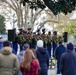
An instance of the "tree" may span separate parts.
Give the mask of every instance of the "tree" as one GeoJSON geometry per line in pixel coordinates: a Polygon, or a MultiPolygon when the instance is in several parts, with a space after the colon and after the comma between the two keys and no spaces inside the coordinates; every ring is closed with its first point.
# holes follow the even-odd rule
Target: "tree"
{"type": "Polygon", "coordinates": [[[76,4],[76,0],[43,0],[47,6],[54,14],[55,15],[56,15],[61,12],[65,13],[63,14],[71,13],[74,9],[75,11],[76,4]]]}
{"type": "MultiPolygon", "coordinates": [[[[25,7],[24,5],[20,4],[22,3],[21,0],[16,1],[18,0],[9,0],[11,1],[7,0],[0,0],[1,2],[0,1],[1,6],[3,6],[3,8],[6,7],[12,9],[11,12],[12,10],[15,14],[17,18],[17,21],[16,19],[18,27],[22,27],[23,26],[26,31],[28,27],[28,22],[29,20],[31,25],[32,26],[29,26],[33,28],[34,26],[35,20],[36,22],[37,17],[40,13],[42,10],[38,10],[34,12],[36,13],[33,13],[33,18],[32,15],[31,15],[29,15],[29,14],[32,9],[30,9],[30,6],[27,2],[25,7]],[[32,17],[31,18],[31,19],[30,21],[30,16],[32,17]],[[3,4],[1,4],[1,3],[2,3],[3,4]]],[[[6,9],[5,8],[5,10],[6,10],[6,9]]],[[[4,10],[4,12],[5,12],[5,11],[4,10]]],[[[7,13],[7,15],[8,15],[8,14],[7,13]]]]}
{"type": "Polygon", "coordinates": [[[61,34],[64,32],[68,32],[69,35],[73,35],[72,34],[74,35],[76,29],[74,28],[76,28],[75,25],[76,22],[71,20],[69,21],[68,21],[59,25],[54,28],[61,34]]]}
{"type": "MultiPolygon", "coordinates": [[[[46,4],[46,7],[47,5],[48,7],[47,2],[50,1],[57,1],[55,0],[46,0],[46,1],[48,1],[46,2],[43,0],[30,0],[32,1],[26,0],[28,1],[24,0],[0,0],[1,1],[0,4],[2,3],[2,6],[5,7],[12,9],[11,12],[13,9],[13,11],[17,18],[15,21],[16,22],[17,22],[18,27],[19,27],[23,26],[26,31],[29,26],[30,23],[30,26],[33,30],[36,20],[37,22],[38,18],[39,16],[40,18],[42,11],[45,11],[44,7],[45,9],[45,5],[46,4]],[[44,1],[45,2],[45,4],[42,2],[44,1]],[[29,12],[31,11],[31,13],[29,12]],[[42,9],[39,9],[40,8],[42,9]],[[29,14],[30,13],[30,16],[29,14]]],[[[54,19],[52,20],[51,18],[50,20],[46,19],[45,21],[40,23],[38,27],[40,28],[46,23],[50,21],[51,23],[51,21],[53,22],[57,22],[55,23],[59,22],[56,20],[54,21],[54,19]]],[[[59,11],[57,13],[55,12],[56,13],[52,12],[58,9],[51,10],[53,9],[51,9],[50,13],[47,14],[51,14],[49,15],[53,17],[55,13],[58,14],[60,13],[58,13],[59,11]]],[[[49,5],[51,5],[51,6],[55,3],[53,3],[49,5]]],[[[55,5],[54,7],[56,7],[55,5]]],[[[61,0],[58,0],[59,1],[61,0]]],[[[47,10],[46,11],[47,13],[47,10]]]]}
{"type": "Polygon", "coordinates": [[[21,0],[24,3],[24,2],[31,3],[31,7],[32,9],[37,9],[38,8],[44,9],[45,8],[45,5],[53,12],[54,15],[56,15],[59,14],[60,12],[63,12],[64,14],[71,13],[72,11],[75,10],[75,7],[76,7],[76,0],[33,0],[33,1],[29,1],[29,0],[21,0]],[[45,2],[43,3],[43,2],[45,2]],[[44,4],[44,3],[46,3],[44,4]]]}
{"type": "MultiPolygon", "coordinates": [[[[11,11],[13,11],[13,12],[16,16],[17,17],[17,20],[16,21],[17,21],[17,25],[18,25],[18,27],[21,27],[22,26],[24,27],[25,30],[27,30],[28,27],[31,27],[32,29],[33,30],[36,21],[38,20],[38,17],[40,17],[41,16],[41,13],[42,11],[46,11],[42,9],[34,10],[34,9],[30,9],[31,6],[28,3],[26,3],[26,6],[24,6],[21,4],[22,2],[20,0],[16,1],[16,0],[11,0],[9,1],[9,0],[3,0],[1,1],[2,4],[0,5],[3,6],[3,8],[5,8],[4,13],[5,13],[5,15],[7,15],[9,17],[9,20],[12,19],[11,16],[9,15],[9,13],[12,13],[11,11]],[[10,10],[8,10],[9,7],[11,9],[11,11],[10,10]],[[8,14],[5,11],[7,11],[8,10],[8,12],[9,12],[8,14]],[[32,12],[30,13],[31,10],[32,12]],[[5,7],[7,7],[6,9],[5,7]],[[29,15],[29,13],[31,14],[29,15]],[[33,12],[35,12],[33,13],[33,12]],[[30,24],[30,26],[29,25],[30,24]],[[29,22],[28,21],[29,21],[29,22]]],[[[42,23],[39,23],[42,24],[42,23]]],[[[2,12],[3,13],[3,12],[2,12]]],[[[44,23],[43,23],[44,24],[44,23]]],[[[41,25],[40,25],[41,26],[41,25]]]]}
{"type": "Polygon", "coordinates": [[[7,0],[0,0],[0,3],[3,3],[0,5],[7,8],[5,9],[10,8],[11,10],[11,12],[12,10],[14,14],[15,12],[17,19],[17,26],[20,27],[25,25],[23,22],[23,15],[24,17],[23,12],[23,8],[21,6],[20,0],[19,2],[16,0],[9,0],[11,1],[7,0]]]}
{"type": "Polygon", "coordinates": [[[0,34],[5,34],[6,33],[5,24],[5,20],[4,16],[0,15],[0,34]]]}

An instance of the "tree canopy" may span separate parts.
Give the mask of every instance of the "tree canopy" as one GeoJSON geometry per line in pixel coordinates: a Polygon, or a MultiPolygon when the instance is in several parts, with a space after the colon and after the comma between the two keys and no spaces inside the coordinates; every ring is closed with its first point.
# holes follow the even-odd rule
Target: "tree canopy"
{"type": "Polygon", "coordinates": [[[5,20],[4,16],[0,15],[0,34],[5,34],[6,33],[5,24],[5,20]]]}
{"type": "Polygon", "coordinates": [[[55,15],[61,12],[63,12],[64,14],[71,13],[74,9],[75,11],[76,4],[76,0],[43,0],[45,3],[51,10],[55,15]]]}
{"type": "Polygon", "coordinates": [[[76,0],[42,0],[44,1],[40,0],[32,0],[34,1],[26,0],[20,0],[24,3],[22,4],[25,5],[25,2],[30,3],[30,7],[31,9],[35,9],[39,8],[44,9],[45,7],[45,5],[52,11],[54,15],[56,15],[61,12],[63,12],[66,16],[67,13],[71,13],[74,9],[75,11],[76,4],[76,0]],[[44,3],[45,3],[45,4],[44,5],[44,3]]]}

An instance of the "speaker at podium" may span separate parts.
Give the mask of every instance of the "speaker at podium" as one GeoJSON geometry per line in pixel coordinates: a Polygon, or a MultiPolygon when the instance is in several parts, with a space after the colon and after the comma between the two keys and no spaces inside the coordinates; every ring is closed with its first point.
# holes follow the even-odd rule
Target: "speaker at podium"
{"type": "Polygon", "coordinates": [[[15,40],[15,30],[14,29],[12,30],[8,30],[8,40],[12,42],[16,41],[15,40]]]}

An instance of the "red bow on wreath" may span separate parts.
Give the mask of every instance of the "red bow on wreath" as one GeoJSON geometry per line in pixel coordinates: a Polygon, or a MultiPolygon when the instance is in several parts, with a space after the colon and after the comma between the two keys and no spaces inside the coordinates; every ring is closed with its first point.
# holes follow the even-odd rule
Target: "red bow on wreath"
{"type": "Polygon", "coordinates": [[[46,38],[46,36],[47,35],[43,34],[43,38],[46,38]]]}
{"type": "Polygon", "coordinates": [[[31,39],[31,36],[30,35],[26,36],[29,38],[27,39],[31,39]]]}

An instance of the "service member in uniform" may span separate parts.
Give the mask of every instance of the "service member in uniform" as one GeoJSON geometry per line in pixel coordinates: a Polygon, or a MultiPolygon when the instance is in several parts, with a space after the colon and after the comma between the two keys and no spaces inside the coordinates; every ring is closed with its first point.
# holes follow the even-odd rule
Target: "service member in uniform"
{"type": "Polygon", "coordinates": [[[42,33],[43,32],[41,36],[42,36],[42,39],[44,43],[44,48],[48,47],[47,46],[47,37],[45,33],[45,29],[42,29],[42,33]]]}
{"type": "Polygon", "coordinates": [[[49,30],[47,37],[47,48],[49,56],[51,57],[51,32],[49,30]]]}
{"type": "Polygon", "coordinates": [[[55,31],[54,30],[52,39],[53,51],[53,56],[54,58],[54,53],[57,46],[58,39],[57,38],[57,31],[55,31]]]}

